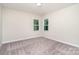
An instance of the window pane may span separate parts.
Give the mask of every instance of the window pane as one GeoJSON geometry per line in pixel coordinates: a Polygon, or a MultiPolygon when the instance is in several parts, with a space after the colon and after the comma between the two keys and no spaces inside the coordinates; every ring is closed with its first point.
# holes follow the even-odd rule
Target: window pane
{"type": "Polygon", "coordinates": [[[39,24],[38,20],[34,20],[34,25],[39,25],[39,24]]]}
{"type": "Polygon", "coordinates": [[[39,30],[39,26],[34,26],[34,30],[37,31],[35,30],[39,30]]]}
{"type": "Polygon", "coordinates": [[[48,25],[48,19],[45,19],[44,21],[44,25],[48,25]]]}
{"type": "Polygon", "coordinates": [[[35,31],[39,30],[39,20],[38,19],[34,19],[34,26],[33,24],[34,28],[34,32],[35,31]]]}
{"type": "Polygon", "coordinates": [[[44,22],[44,30],[48,30],[48,19],[45,19],[44,22]]]}
{"type": "Polygon", "coordinates": [[[48,26],[44,26],[44,30],[48,30],[48,26]]]}

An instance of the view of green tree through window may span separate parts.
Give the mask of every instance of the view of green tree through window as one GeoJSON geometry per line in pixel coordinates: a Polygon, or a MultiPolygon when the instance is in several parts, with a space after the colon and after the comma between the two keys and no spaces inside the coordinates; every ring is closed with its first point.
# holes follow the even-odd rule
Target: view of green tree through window
{"type": "Polygon", "coordinates": [[[34,31],[40,30],[39,29],[39,20],[38,19],[34,19],[34,31]]]}
{"type": "Polygon", "coordinates": [[[45,19],[44,22],[44,30],[46,30],[47,32],[48,28],[48,19],[45,19]]]}

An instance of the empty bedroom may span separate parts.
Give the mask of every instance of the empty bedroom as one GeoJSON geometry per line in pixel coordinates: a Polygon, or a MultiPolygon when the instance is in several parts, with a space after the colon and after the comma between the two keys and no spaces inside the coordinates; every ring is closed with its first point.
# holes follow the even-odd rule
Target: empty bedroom
{"type": "Polygon", "coordinates": [[[0,55],[79,55],[79,4],[77,3],[0,3],[0,55]]]}

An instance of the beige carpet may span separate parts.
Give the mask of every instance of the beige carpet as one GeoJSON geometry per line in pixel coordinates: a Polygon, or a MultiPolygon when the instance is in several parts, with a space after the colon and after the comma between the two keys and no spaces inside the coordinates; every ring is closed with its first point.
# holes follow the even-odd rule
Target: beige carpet
{"type": "Polygon", "coordinates": [[[37,37],[39,38],[36,38],[25,40],[20,41],[16,42],[9,43],[5,44],[3,44],[0,50],[0,54],[3,55],[79,55],[79,48],[75,47],[65,44],[52,40],[45,38],[41,37],[37,37]]]}

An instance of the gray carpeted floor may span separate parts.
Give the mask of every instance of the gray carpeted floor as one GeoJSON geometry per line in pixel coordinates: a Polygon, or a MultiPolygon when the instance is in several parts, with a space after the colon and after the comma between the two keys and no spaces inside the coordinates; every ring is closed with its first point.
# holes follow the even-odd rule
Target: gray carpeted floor
{"type": "Polygon", "coordinates": [[[79,55],[79,48],[75,47],[62,43],[56,41],[41,37],[37,37],[39,38],[36,38],[25,40],[15,42],[4,44],[2,46],[0,50],[0,54],[3,55],[79,55]]]}

